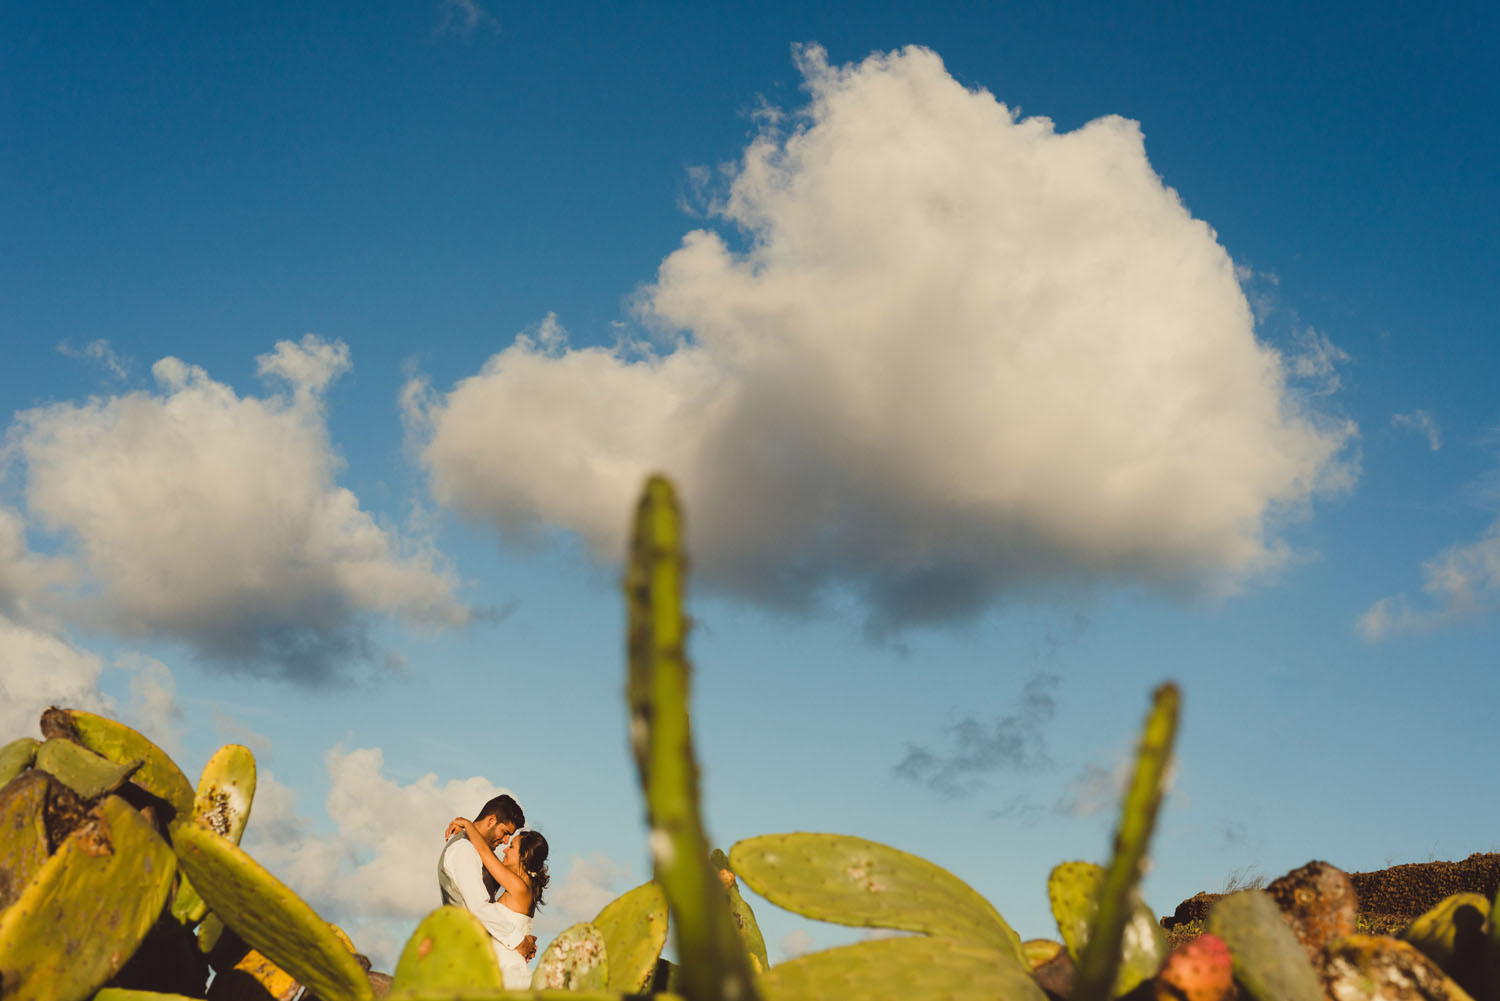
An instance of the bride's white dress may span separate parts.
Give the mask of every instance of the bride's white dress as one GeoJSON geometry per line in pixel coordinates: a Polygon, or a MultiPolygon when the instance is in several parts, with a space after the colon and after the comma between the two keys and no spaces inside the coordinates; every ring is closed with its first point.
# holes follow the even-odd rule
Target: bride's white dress
{"type": "Polygon", "coordinates": [[[531,983],[531,973],[524,959],[515,947],[524,938],[532,933],[532,917],[512,910],[497,900],[486,905],[489,920],[485,922],[490,929],[494,948],[502,975],[505,990],[528,990],[531,983]]]}

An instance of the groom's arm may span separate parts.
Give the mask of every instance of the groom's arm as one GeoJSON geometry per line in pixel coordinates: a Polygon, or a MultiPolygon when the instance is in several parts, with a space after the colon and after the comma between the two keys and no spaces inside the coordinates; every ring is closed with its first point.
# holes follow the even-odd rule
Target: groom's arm
{"type": "Polygon", "coordinates": [[[489,900],[489,893],[484,884],[483,875],[483,866],[477,851],[472,844],[466,840],[453,843],[444,853],[443,864],[468,909],[476,913],[479,905],[489,900]]]}

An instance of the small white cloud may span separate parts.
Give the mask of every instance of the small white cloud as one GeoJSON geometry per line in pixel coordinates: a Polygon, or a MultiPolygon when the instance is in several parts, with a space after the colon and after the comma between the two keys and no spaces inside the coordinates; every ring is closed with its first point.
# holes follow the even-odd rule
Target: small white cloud
{"type": "Polygon", "coordinates": [[[184,715],[176,699],[175,677],[165,663],[140,653],[126,653],[116,659],[115,669],[129,674],[130,701],[120,715],[122,720],[146,735],[170,753],[176,754],[180,749],[184,725],[184,715]]]}
{"type": "Polygon", "coordinates": [[[440,0],[440,20],[434,35],[440,37],[456,33],[467,40],[475,31],[482,28],[490,31],[499,32],[499,20],[475,0],[440,0]]]}
{"type": "Polygon", "coordinates": [[[321,394],[350,365],[347,346],[308,335],[300,343],[282,342],[258,360],[262,376],[287,383],[292,395],[241,396],[197,367],[172,357],[160,360],[151,369],[161,390],[50,405],[18,414],[9,439],[27,464],[26,498],[31,515],[75,542],[80,564],[88,573],[89,599],[71,611],[127,635],[154,634],[183,639],[213,663],[314,683],[337,678],[352,662],[378,660],[368,633],[373,617],[393,614],[414,625],[440,627],[465,623],[470,613],[452,594],[457,581],[440,556],[422,539],[404,539],[378,524],[350,491],[334,483],[340,460],[329,441],[321,394]]]}
{"type": "Polygon", "coordinates": [[[1287,360],[1291,375],[1313,383],[1313,392],[1318,395],[1329,395],[1339,390],[1342,384],[1337,366],[1349,362],[1350,356],[1321,333],[1310,327],[1303,327],[1294,331],[1292,336],[1293,352],[1287,360]]]}
{"type": "Polygon", "coordinates": [[[1062,134],[1044,117],[1023,118],[985,91],[964,88],[931,51],[914,47],[837,67],[812,47],[799,53],[812,103],[799,114],[764,121],[712,211],[741,241],[702,228],[688,234],[640,297],[644,318],[664,336],[655,354],[518,339],[444,394],[415,383],[410,397],[425,401],[412,430],[435,500],[516,538],[560,526],[581,536],[603,561],[620,558],[630,503],[648,471],[672,474],[685,496],[695,565],[709,584],[782,608],[810,608],[827,590],[852,590],[877,630],[976,615],[1003,595],[1109,580],[1219,593],[1288,558],[1275,528],[1322,492],[1347,487],[1355,472],[1342,453],[1354,426],[1309,409],[1317,397],[1288,385],[1301,376],[1327,389],[1344,352],[1311,331],[1287,358],[1263,343],[1227,252],[1150,166],[1139,124],[1111,115],[1062,134]]]}
{"type": "Polygon", "coordinates": [[[1413,607],[1405,595],[1382,598],[1371,605],[1356,622],[1356,629],[1364,639],[1374,642],[1399,633],[1435,629],[1500,610],[1500,519],[1489,526],[1481,538],[1469,544],[1452,546],[1421,565],[1422,589],[1428,600],[1426,609],[1413,607]]]}
{"type": "Polygon", "coordinates": [[[815,943],[811,934],[804,930],[798,929],[784,935],[777,941],[777,945],[779,953],[778,962],[792,959],[809,952],[814,948],[815,943]]]}
{"type": "Polygon", "coordinates": [[[58,351],[66,357],[90,361],[100,365],[115,379],[124,379],[129,375],[130,362],[115,353],[107,339],[98,339],[91,341],[80,348],[73,345],[70,340],[65,339],[57,345],[58,351]]]}
{"type": "Polygon", "coordinates": [[[1427,411],[1419,409],[1410,413],[1399,413],[1391,416],[1391,426],[1413,430],[1423,435],[1427,440],[1430,450],[1434,451],[1441,450],[1442,440],[1440,428],[1436,420],[1427,411]]]}

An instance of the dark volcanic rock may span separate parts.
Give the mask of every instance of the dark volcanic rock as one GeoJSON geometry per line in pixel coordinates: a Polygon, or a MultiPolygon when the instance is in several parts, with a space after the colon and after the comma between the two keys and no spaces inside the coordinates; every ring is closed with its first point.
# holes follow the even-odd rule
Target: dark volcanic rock
{"type": "Polygon", "coordinates": [[[1348,874],[1326,862],[1313,861],[1271,882],[1265,889],[1273,898],[1310,959],[1315,959],[1324,946],[1334,940],[1355,933],[1357,904],[1354,887],[1348,874]]]}
{"type": "Polygon", "coordinates": [[[1359,901],[1359,913],[1366,916],[1383,916],[1408,922],[1424,913],[1455,892],[1474,892],[1493,899],[1500,882],[1500,853],[1476,853],[1459,862],[1432,862],[1405,864],[1370,873],[1354,873],[1350,876],[1359,901]]]}

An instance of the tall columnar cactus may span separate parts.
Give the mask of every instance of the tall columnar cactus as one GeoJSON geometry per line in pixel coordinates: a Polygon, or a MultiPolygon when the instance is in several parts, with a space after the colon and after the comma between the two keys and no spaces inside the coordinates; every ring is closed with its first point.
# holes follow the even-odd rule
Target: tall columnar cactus
{"type": "Polygon", "coordinates": [[[668,904],[661,887],[652,880],[631,890],[605,905],[592,922],[603,938],[608,958],[608,989],[624,993],[634,993],[644,990],[651,979],[668,933],[668,904]]]}
{"type": "Polygon", "coordinates": [[[1110,996],[1121,961],[1121,944],[1134,910],[1136,888],[1142,875],[1149,841],[1164,792],[1177,728],[1180,698],[1177,687],[1169,682],[1156,689],[1138,750],[1135,771],[1123,804],[1120,822],[1115,835],[1113,856],[1099,891],[1098,908],[1087,946],[1080,958],[1075,1001],[1105,1001],[1110,996]]]}
{"type": "Polygon", "coordinates": [[[491,938],[482,924],[472,913],[462,907],[444,906],[429,913],[419,924],[408,940],[399,959],[388,998],[392,1001],[438,994],[498,992],[504,989],[491,938]]]}
{"type": "Polygon", "coordinates": [[[214,913],[247,943],[309,988],[324,1001],[368,1001],[372,996],[369,982],[350,949],[307,904],[228,839],[190,820],[171,825],[171,840],[183,869],[214,913]]]}
{"type": "Polygon", "coordinates": [[[756,837],[737,842],[729,855],[735,872],[757,893],[781,907],[812,918],[849,925],[907,930],[979,945],[1006,955],[1022,970],[1029,968],[1018,936],[988,900],[955,875],[922,858],[873,841],[845,835],[800,832],[756,837]]]}
{"type": "Polygon", "coordinates": [[[709,862],[709,843],[702,826],[698,800],[698,778],[689,723],[689,665],[685,652],[686,628],[682,608],[684,568],[680,519],[673,486],[662,476],[648,479],[636,511],[625,588],[629,612],[627,696],[630,709],[630,739],[644,789],[655,875],[665,891],[674,915],[684,994],[692,1001],[749,1001],[757,996],[748,958],[733,923],[721,885],[709,862]]]}
{"type": "Polygon", "coordinates": [[[140,945],[165,904],[175,870],[173,854],[140,813],[117,796],[103,799],[41,868],[17,900],[0,915],[0,981],[7,1001],[82,1001],[117,973],[140,945]]]}
{"type": "Polygon", "coordinates": [[[990,998],[1005,1001],[1045,1001],[1046,996],[1024,967],[1012,962],[1009,954],[965,941],[939,938],[913,937],[859,943],[798,957],[771,968],[759,981],[769,1001],[944,1001],[955,998],[990,998]]]}

